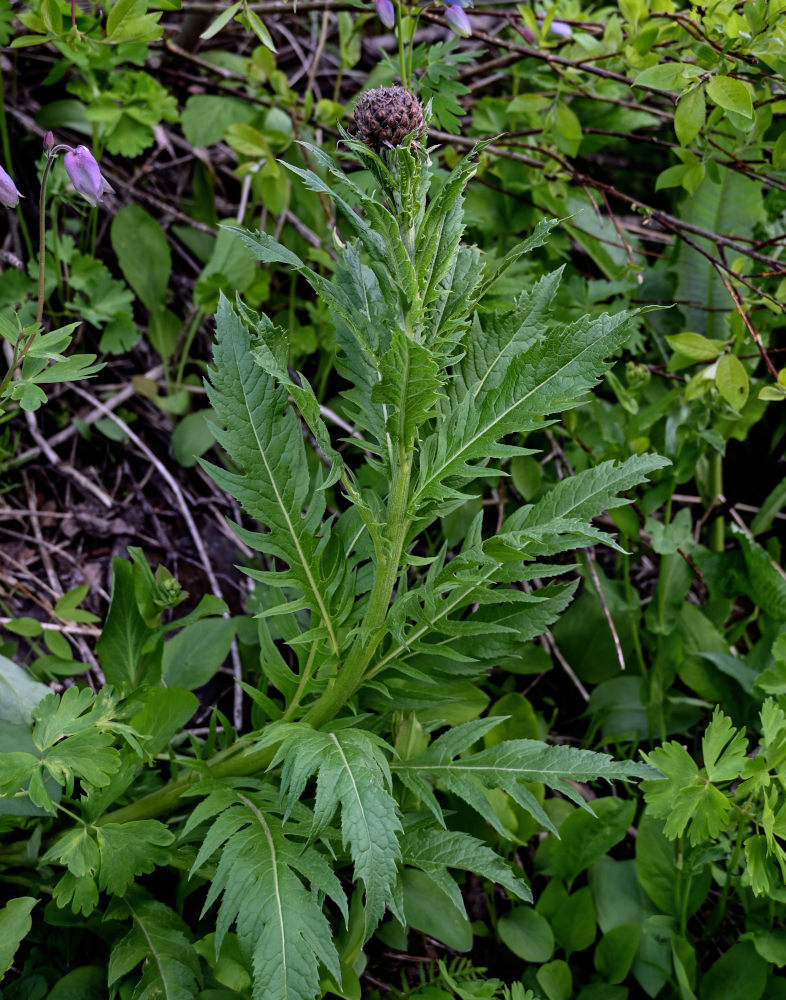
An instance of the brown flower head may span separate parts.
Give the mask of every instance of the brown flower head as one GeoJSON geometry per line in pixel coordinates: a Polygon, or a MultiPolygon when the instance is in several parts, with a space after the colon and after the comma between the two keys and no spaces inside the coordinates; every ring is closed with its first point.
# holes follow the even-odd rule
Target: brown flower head
{"type": "Polygon", "coordinates": [[[371,90],[362,95],[355,108],[354,117],[358,138],[374,149],[391,148],[401,143],[408,134],[415,133],[415,139],[420,138],[426,131],[423,107],[414,94],[399,85],[371,90]]]}

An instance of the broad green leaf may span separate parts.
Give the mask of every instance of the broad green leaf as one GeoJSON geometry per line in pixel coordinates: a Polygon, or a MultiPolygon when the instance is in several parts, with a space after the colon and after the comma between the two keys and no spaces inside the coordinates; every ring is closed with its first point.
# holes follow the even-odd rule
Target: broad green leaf
{"type": "Polygon", "coordinates": [[[31,897],[19,897],[10,900],[0,910],[0,981],[12,964],[14,956],[19,945],[29,932],[32,926],[30,914],[38,900],[31,897]]]}
{"type": "Polygon", "coordinates": [[[725,400],[736,410],[742,410],[747,400],[749,391],[749,382],[747,373],[743,365],[734,354],[724,354],[720,359],[716,367],[715,382],[718,390],[725,400]]]}
{"type": "Polygon", "coordinates": [[[711,965],[702,978],[699,994],[700,1000],[759,1000],[763,998],[767,980],[768,964],[756,951],[752,943],[746,941],[734,944],[711,965]]]}
{"type": "Polygon", "coordinates": [[[573,993],[573,987],[572,974],[569,966],[565,961],[558,959],[540,967],[536,974],[537,981],[546,996],[547,1000],[569,1000],[573,993]]]}
{"type": "Polygon", "coordinates": [[[591,807],[594,814],[581,810],[572,813],[559,827],[559,839],[554,841],[551,847],[550,859],[556,873],[568,883],[624,838],[633,821],[636,805],[634,800],[627,801],[617,798],[602,798],[593,800],[591,807]]]}
{"type": "Polygon", "coordinates": [[[95,646],[107,681],[124,693],[128,693],[143,683],[156,683],[160,677],[160,663],[152,656],[146,656],[146,647],[153,633],[145,623],[137,606],[134,588],[132,564],[116,557],[113,561],[113,583],[109,610],[102,634],[95,646]]]}
{"type": "Polygon", "coordinates": [[[15,724],[30,724],[32,711],[39,702],[50,693],[49,688],[33,679],[28,672],[6,657],[0,654],[0,719],[15,724]]]}
{"type": "MultiPolygon", "coordinates": [[[[763,219],[762,188],[756,181],[726,168],[718,168],[719,178],[717,182],[708,175],[693,195],[680,205],[680,217],[683,221],[709,232],[732,233],[739,238],[751,237],[758,222],[763,219]]],[[[729,337],[729,314],[734,311],[728,292],[711,261],[693,247],[681,245],[678,255],[678,282],[676,298],[686,304],[680,306],[687,328],[711,339],[727,341],[729,337]]],[[[716,248],[712,242],[697,236],[693,239],[702,249],[714,253],[716,248]]]]}
{"type": "Polygon", "coordinates": [[[693,333],[683,333],[667,336],[666,339],[672,349],[681,355],[693,361],[707,361],[715,359],[726,347],[726,342],[717,340],[711,340],[699,334],[693,333]]]}
{"type": "Polygon", "coordinates": [[[157,306],[165,301],[171,269],[171,254],[168,242],[160,224],[136,204],[127,204],[113,218],[110,232],[112,245],[125,279],[148,310],[152,312],[157,306]]]}
{"type": "Polygon", "coordinates": [[[674,126],[676,135],[681,146],[687,146],[695,139],[704,125],[706,111],[703,87],[698,86],[691,90],[679,100],[674,117],[674,126]]]}
{"type": "Polygon", "coordinates": [[[596,918],[590,888],[585,886],[572,894],[562,901],[550,918],[551,925],[557,942],[568,956],[575,951],[582,951],[594,942],[597,930],[596,918]]]}
{"type": "Polygon", "coordinates": [[[539,964],[549,961],[554,951],[554,936],[547,920],[531,907],[519,906],[512,909],[500,919],[497,925],[499,936],[503,943],[520,958],[526,962],[539,964]]]}
{"type": "Polygon", "coordinates": [[[473,939],[472,928],[468,918],[459,912],[442,890],[427,874],[419,870],[407,868],[401,872],[401,887],[404,917],[408,925],[442,942],[457,952],[467,952],[471,950],[473,939]]]}
{"type": "Polygon", "coordinates": [[[596,969],[606,981],[612,984],[621,983],[628,974],[636,954],[641,936],[641,927],[637,924],[624,924],[610,930],[603,935],[594,952],[594,964],[596,969]]]}
{"type": "Polygon", "coordinates": [[[667,62],[648,67],[636,75],[633,82],[633,86],[640,86],[660,90],[677,90],[682,87],[686,76],[686,67],[678,62],[667,62]]]}
{"type": "Polygon", "coordinates": [[[234,639],[236,626],[231,618],[204,618],[187,626],[166,642],[164,646],[162,665],[162,674],[166,684],[188,690],[193,690],[207,683],[218,671],[228,656],[234,639]]]}
{"type": "Polygon", "coordinates": [[[106,993],[106,970],[102,966],[94,965],[84,965],[71,970],[58,980],[47,995],[46,1000],[104,1000],[106,993]]]}
{"type": "Polygon", "coordinates": [[[221,141],[227,127],[232,123],[249,122],[258,114],[258,108],[253,103],[236,97],[210,94],[197,94],[189,97],[186,101],[181,120],[184,136],[191,146],[206,147],[221,141]]]}
{"type": "Polygon", "coordinates": [[[710,865],[688,849],[683,851],[678,872],[673,842],[664,833],[662,823],[653,817],[649,808],[640,819],[635,846],[635,867],[639,886],[660,912],[679,918],[683,912],[690,917],[705,902],[712,880],[710,865]],[[687,901],[682,895],[687,888],[687,901]]]}
{"type": "Polygon", "coordinates": [[[706,83],[707,96],[717,105],[726,110],[732,111],[749,118],[753,118],[753,109],[752,94],[750,84],[742,80],[724,75],[712,75],[706,83]]]}

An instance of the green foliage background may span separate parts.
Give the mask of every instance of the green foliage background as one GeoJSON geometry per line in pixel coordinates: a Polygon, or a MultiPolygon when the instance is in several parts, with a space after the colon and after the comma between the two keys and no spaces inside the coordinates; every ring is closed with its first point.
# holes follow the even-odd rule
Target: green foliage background
{"type": "MultiPolygon", "coordinates": [[[[113,562],[109,606],[82,581],[42,602],[17,591],[10,560],[0,612],[0,997],[7,998],[284,998],[391,996],[576,1000],[779,1000],[786,961],[786,576],[782,568],[783,478],[783,259],[786,170],[783,0],[479,6],[469,10],[472,38],[451,37],[443,8],[396,4],[395,30],[387,36],[370,5],[236,3],[183,12],[176,1],[121,0],[84,9],[54,0],[0,6],[3,160],[26,198],[11,221],[0,280],[2,478],[11,499],[27,459],[19,435],[78,431],[106,448],[107,478],[130,446],[168,487],[185,532],[171,543],[203,561],[212,593],[189,594],[136,544],[113,562]],[[119,194],[109,217],[78,207],[58,166],[47,189],[44,324],[36,324],[35,180],[41,134],[48,128],[91,147],[119,194]],[[357,91],[400,78],[430,103],[431,139],[376,154],[346,133],[357,91]],[[243,607],[223,595],[184,491],[204,470],[224,493],[249,596],[243,607]],[[119,397],[148,404],[172,433],[160,457],[141,405],[116,415],[119,397]],[[150,179],[163,150],[182,173],[175,194],[150,179]],[[300,43],[316,47],[319,59],[292,63],[300,43]],[[77,400],[93,405],[91,427],[74,415],[77,400]],[[101,374],[98,388],[65,385],[101,374]]],[[[68,465],[69,480],[90,493],[89,477],[68,465]]]]}

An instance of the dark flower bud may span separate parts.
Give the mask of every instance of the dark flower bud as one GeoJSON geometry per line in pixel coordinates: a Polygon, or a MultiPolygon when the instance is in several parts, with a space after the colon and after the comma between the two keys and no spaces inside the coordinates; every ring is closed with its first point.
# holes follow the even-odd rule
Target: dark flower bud
{"type": "Polygon", "coordinates": [[[374,149],[391,148],[400,144],[408,134],[414,133],[416,139],[421,137],[426,129],[421,102],[412,93],[400,86],[387,87],[367,91],[359,100],[354,110],[354,119],[360,139],[374,149]]]}

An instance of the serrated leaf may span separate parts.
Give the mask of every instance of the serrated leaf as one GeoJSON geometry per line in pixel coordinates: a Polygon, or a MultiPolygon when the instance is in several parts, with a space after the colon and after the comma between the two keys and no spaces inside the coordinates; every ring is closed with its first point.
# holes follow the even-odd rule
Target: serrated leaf
{"type": "Polygon", "coordinates": [[[290,809],[300,797],[308,779],[317,775],[317,790],[314,808],[314,828],[316,833],[329,823],[340,806],[342,838],[352,857],[356,879],[362,881],[365,889],[365,940],[371,935],[389,902],[401,855],[398,834],[401,830],[398,807],[389,791],[390,773],[383,749],[385,745],[379,738],[358,729],[344,729],[337,732],[318,732],[303,723],[285,726],[273,725],[264,744],[284,738],[270,767],[282,763],[281,792],[290,809]]]}
{"type": "Polygon", "coordinates": [[[577,405],[585,391],[594,385],[607,366],[606,359],[627,341],[626,326],[632,315],[620,313],[592,319],[585,317],[573,324],[554,330],[512,360],[496,391],[487,396],[478,407],[469,392],[447,413],[437,429],[423,442],[420,473],[414,496],[415,505],[451,496],[452,489],[446,480],[467,480],[475,477],[489,459],[518,453],[510,446],[498,443],[504,435],[530,430],[545,414],[577,405]]]}
{"type": "Polygon", "coordinates": [[[312,847],[292,844],[285,836],[280,821],[264,811],[264,805],[253,792],[248,794],[233,789],[228,791],[232,801],[220,814],[206,836],[192,868],[192,874],[221,847],[217,868],[202,913],[220,898],[216,930],[216,951],[233,922],[236,926],[241,947],[251,961],[254,975],[253,1000],[313,1000],[319,990],[319,962],[324,964],[338,985],[341,981],[339,962],[329,925],[314,894],[300,881],[303,873],[316,891],[326,892],[337,904],[347,907],[339,884],[323,857],[312,847]]]}
{"type": "Polygon", "coordinates": [[[406,833],[402,839],[402,863],[419,868],[431,877],[446,893],[463,916],[467,916],[462,896],[456,884],[446,870],[451,868],[475,873],[501,885],[517,898],[531,902],[532,894],[524,878],[482,841],[462,831],[448,831],[440,829],[416,829],[406,833]]]}
{"type": "Polygon", "coordinates": [[[113,945],[109,958],[107,976],[110,987],[143,962],[142,976],[134,987],[133,1000],[152,1000],[157,997],[166,1000],[192,1000],[201,984],[199,957],[191,942],[188,927],[178,915],[163,903],[150,898],[141,889],[135,889],[123,898],[114,900],[106,915],[107,919],[130,920],[132,925],[130,931],[113,945]]]}
{"type": "Polygon", "coordinates": [[[215,436],[241,471],[229,471],[202,460],[202,464],[218,484],[237,498],[248,513],[270,530],[255,536],[255,547],[282,560],[288,567],[280,582],[298,588],[313,616],[312,626],[322,625],[332,651],[338,652],[338,626],[328,581],[324,580],[317,535],[323,535],[323,547],[330,529],[320,521],[325,507],[324,493],[312,492],[302,433],[294,413],[287,405],[287,391],[252,359],[250,334],[222,295],[217,316],[217,340],[214,353],[215,365],[208,388],[209,398],[222,427],[215,427],[215,436]]]}
{"type": "Polygon", "coordinates": [[[430,351],[412,340],[406,332],[397,327],[394,331],[390,348],[380,359],[380,381],[372,388],[371,402],[390,404],[391,411],[385,423],[394,444],[408,447],[418,430],[435,412],[434,406],[441,393],[438,365],[430,351]]]}
{"type": "Polygon", "coordinates": [[[566,746],[551,746],[535,740],[517,740],[505,741],[478,753],[469,753],[454,760],[455,736],[449,741],[441,737],[418,757],[391,766],[392,772],[421,799],[421,788],[435,783],[464,800],[504,837],[504,828],[483,793],[483,788],[498,788],[506,792],[522,808],[533,816],[545,829],[556,832],[552,822],[526,786],[525,782],[541,782],[560,791],[578,804],[584,805],[583,799],[565,779],[584,781],[601,778],[627,780],[652,774],[647,767],[627,762],[615,762],[610,756],[566,746]]]}

